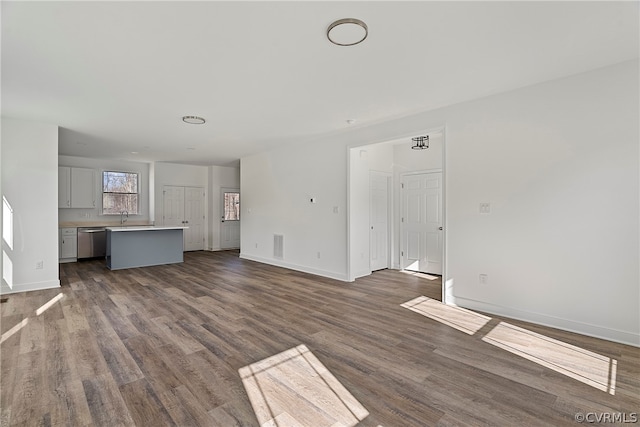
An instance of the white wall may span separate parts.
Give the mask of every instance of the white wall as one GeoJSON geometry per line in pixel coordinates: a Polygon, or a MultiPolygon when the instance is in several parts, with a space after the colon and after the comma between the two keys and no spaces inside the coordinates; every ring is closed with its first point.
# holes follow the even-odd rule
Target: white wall
{"type": "Polygon", "coordinates": [[[107,171],[133,172],[138,173],[139,185],[139,215],[130,215],[129,221],[139,221],[144,222],[153,220],[151,214],[149,200],[150,182],[149,163],[136,162],[114,159],[99,159],[70,156],[57,156],[57,161],[59,166],[80,167],[94,169],[96,173],[96,177],[95,190],[97,198],[96,208],[90,209],[58,209],[59,222],[90,222],[94,221],[113,222],[119,222],[119,216],[115,215],[102,215],[102,172],[107,171]]]}
{"type": "MultiPolygon", "coordinates": [[[[221,197],[221,188],[240,188],[240,168],[215,166],[208,167],[210,197],[209,198],[209,210],[210,214],[209,231],[209,244],[208,248],[211,250],[220,250],[220,221],[222,216],[221,197]]],[[[242,208],[243,198],[241,193],[241,210],[242,208]]],[[[241,216],[241,228],[243,218],[241,216]]]]}
{"type": "MultiPolygon", "coordinates": [[[[58,126],[3,117],[1,123],[2,153],[1,157],[2,193],[13,209],[13,242],[2,241],[2,248],[8,262],[3,262],[2,267],[4,274],[0,292],[6,293],[59,287],[58,252],[57,172],[58,126]],[[9,272],[8,268],[12,270],[10,283],[6,283],[4,276],[9,272]],[[36,269],[36,263],[41,261],[43,269],[36,269]]],[[[3,236],[9,232],[3,228],[3,236]]]]}
{"type": "Polygon", "coordinates": [[[351,148],[350,152],[348,196],[349,200],[348,211],[348,223],[349,239],[348,244],[349,252],[348,265],[345,274],[348,281],[371,274],[370,261],[370,234],[369,230],[370,220],[370,162],[376,164],[376,146],[351,148]]]}
{"type": "Polygon", "coordinates": [[[347,231],[346,214],[347,150],[345,144],[325,143],[310,145],[287,146],[241,159],[241,257],[311,272],[344,280],[347,276],[347,231]],[[284,260],[276,260],[273,256],[273,234],[284,234],[284,260]],[[316,198],[316,203],[309,203],[312,197],[316,198]]]}
{"type": "Polygon", "coordinates": [[[346,172],[350,160],[347,147],[365,143],[389,141],[401,135],[446,125],[446,237],[448,266],[445,279],[457,304],[640,346],[639,150],[638,60],[625,63],[353,131],[312,145],[289,146],[242,159],[242,186],[244,209],[254,209],[243,217],[242,256],[278,265],[271,253],[273,232],[285,233],[285,265],[334,277],[347,278],[347,213],[331,214],[331,205],[343,206],[348,183],[346,172]],[[480,215],[477,205],[482,202],[491,202],[491,215],[480,215]],[[333,255],[330,260],[314,258],[317,249],[333,255]],[[479,273],[489,274],[489,283],[481,286],[478,282],[479,273]],[[310,205],[305,199],[314,193],[322,204],[310,205]]]}
{"type": "Polygon", "coordinates": [[[447,122],[448,279],[452,281],[455,301],[464,306],[525,319],[620,341],[640,344],[639,207],[638,150],[639,146],[638,61],[563,79],[452,107],[435,113],[447,122]],[[481,202],[491,202],[491,215],[481,215],[478,208],[481,202]],[[479,273],[489,274],[489,284],[478,285],[479,273]]]}

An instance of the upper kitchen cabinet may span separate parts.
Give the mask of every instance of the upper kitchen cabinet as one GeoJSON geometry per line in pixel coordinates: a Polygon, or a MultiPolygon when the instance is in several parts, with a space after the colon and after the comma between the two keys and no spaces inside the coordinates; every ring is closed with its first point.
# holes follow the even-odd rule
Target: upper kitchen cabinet
{"type": "Polygon", "coordinates": [[[71,194],[70,190],[71,186],[71,167],[58,167],[58,208],[71,208],[71,194]]]}
{"type": "Polygon", "coordinates": [[[58,167],[58,208],[93,208],[96,206],[95,185],[95,172],[93,169],[69,167],[58,167]]]}

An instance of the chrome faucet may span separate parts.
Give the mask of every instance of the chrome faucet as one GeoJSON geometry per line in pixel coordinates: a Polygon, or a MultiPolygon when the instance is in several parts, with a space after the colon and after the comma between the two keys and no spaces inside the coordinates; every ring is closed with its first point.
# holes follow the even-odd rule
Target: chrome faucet
{"type": "Polygon", "coordinates": [[[121,225],[125,225],[124,224],[128,219],[129,215],[128,211],[121,211],[120,214],[120,219],[121,225]],[[126,214],[126,219],[125,217],[126,214]]]}

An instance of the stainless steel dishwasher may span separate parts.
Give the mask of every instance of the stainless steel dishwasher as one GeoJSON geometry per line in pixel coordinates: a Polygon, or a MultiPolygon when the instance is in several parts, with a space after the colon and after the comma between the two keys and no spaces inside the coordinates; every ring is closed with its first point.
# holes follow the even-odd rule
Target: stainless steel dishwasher
{"type": "Polygon", "coordinates": [[[106,230],[102,227],[89,227],[85,228],[77,228],[77,258],[79,259],[99,257],[105,257],[106,253],[106,230]]]}

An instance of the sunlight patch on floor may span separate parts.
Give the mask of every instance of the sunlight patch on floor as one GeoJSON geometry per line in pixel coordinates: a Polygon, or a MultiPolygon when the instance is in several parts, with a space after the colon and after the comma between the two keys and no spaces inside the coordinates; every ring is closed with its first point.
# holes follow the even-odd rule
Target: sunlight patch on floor
{"type": "Polygon", "coordinates": [[[29,323],[29,318],[25,318],[19,323],[13,327],[3,334],[2,335],[0,339],[0,344],[1,344],[29,323]]]}
{"type": "Polygon", "coordinates": [[[484,341],[522,357],[613,395],[615,394],[615,383],[617,367],[617,360],[577,347],[505,322],[501,322],[481,339],[484,341]]]}
{"type": "Polygon", "coordinates": [[[65,296],[61,292],[46,303],[36,310],[36,315],[39,316],[51,307],[51,306],[64,297],[65,296]]]}
{"type": "Polygon", "coordinates": [[[427,317],[454,328],[469,335],[473,335],[492,319],[491,318],[459,307],[446,305],[439,301],[423,296],[421,296],[400,305],[401,306],[427,317]]]}
{"type": "MultiPolygon", "coordinates": [[[[598,389],[613,395],[615,394],[617,369],[617,360],[593,352],[525,329],[505,322],[500,321],[481,337],[483,341],[598,389]]],[[[421,296],[400,305],[401,306],[470,335],[476,335],[492,318],[460,307],[450,306],[424,296],[421,296]]]]}
{"type": "Polygon", "coordinates": [[[313,354],[304,344],[239,369],[239,373],[261,427],[283,427],[306,426],[323,427],[338,426],[353,427],[370,414],[313,354]]]}
{"type": "MultiPolygon", "coordinates": [[[[0,344],[4,342],[13,335],[24,327],[29,323],[29,317],[25,318],[19,323],[10,329],[1,336],[0,340],[0,344]]],[[[64,294],[60,293],[54,297],[40,307],[35,311],[36,316],[39,316],[64,297],[64,294]]]]}

